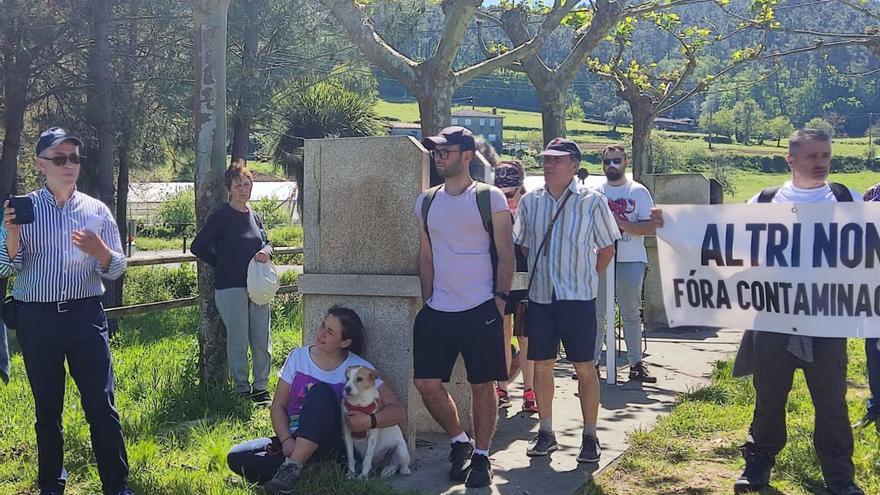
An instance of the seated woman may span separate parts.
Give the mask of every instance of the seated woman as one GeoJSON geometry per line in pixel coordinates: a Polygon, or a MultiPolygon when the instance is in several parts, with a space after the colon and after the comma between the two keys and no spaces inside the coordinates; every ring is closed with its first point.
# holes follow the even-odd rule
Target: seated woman
{"type": "MultiPolygon", "coordinates": [[[[282,368],[270,410],[272,425],[276,436],[253,440],[233,447],[227,456],[228,466],[251,483],[263,484],[267,495],[277,495],[292,493],[306,463],[310,461],[336,460],[342,449],[341,403],[346,369],[351,366],[363,366],[376,369],[359,355],[364,349],[364,327],[358,315],[351,309],[335,306],[328,310],[312,345],[292,350],[282,368]]],[[[383,407],[375,415],[377,427],[385,427],[403,423],[405,416],[404,409],[390,388],[377,378],[376,384],[383,407]]],[[[349,412],[345,421],[352,432],[364,432],[371,428],[371,416],[360,412],[349,412]]]]}

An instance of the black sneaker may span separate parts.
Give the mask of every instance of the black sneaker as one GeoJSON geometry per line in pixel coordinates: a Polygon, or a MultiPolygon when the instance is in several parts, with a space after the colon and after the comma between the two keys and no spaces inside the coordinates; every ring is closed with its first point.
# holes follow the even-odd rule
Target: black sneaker
{"type": "Polygon", "coordinates": [[[657,383],[657,378],[650,375],[644,363],[640,362],[630,367],[629,376],[629,380],[634,381],[638,381],[646,383],[657,383]]]}
{"type": "Polygon", "coordinates": [[[743,473],[740,476],[734,483],[734,493],[740,494],[758,491],[765,487],[769,484],[771,470],[774,464],[774,460],[762,453],[744,446],[741,451],[746,463],[743,473]]]}
{"type": "Polygon", "coordinates": [[[601,447],[598,438],[590,435],[590,436],[582,436],[582,446],[577,458],[577,462],[584,463],[594,463],[599,462],[601,454],[601,447]]]}
{"type": "Polygon", "coordinates": [[[852,425],[853,429],[859,429],[866,428],[872,424],[876,427],[878,432],[880,432],[880,410],[875,410],[869,409],[863,417],[859,421],[852,425]]]}
{"type": "Polygon", "coordinates": [[[488,457],[474,453],[470,462],[470,468],[466,478],[465,486],[468,488],[476,488],[487,487],[492,483],[493,473],[488,457]]]}
{"type": "Polygon", "coordinates": [[[864,491],[851,480],[831,482],[826,483],[826,490],[830,492],[833,495],[865,495],[864,491]]]}
{"type": "Polygon", "coordinates": [[[281,465],[272,479],[262,487],[267,495],[291,495],[295,493],[295,486],[302,474],[302,467],[292,462],[286,462],[281,465]]]}
{"type": "Polygon", "coordinates": [[[449,477],[454,481],[460,482],[465,481],[468,475],[468,471],[470,470],[474,447],[469,440],[468,442],[456,442],[451,446],[451,450],[449,455],[449,459],[452,464],[449,473],[449,477]]]}
{"type": "Polygon", "coordinates": [[[531,440],[530,445],[527,450],[527,456],[534,457],[545,456],[557,450],[558,446],[554,433],[540,430],[539,431],[536,436],[531,440]]]}
{"type": "Polygon", "coordinates": [[[250,400],[257,404],[261,404],[270,403],[272,399],[270,393],[266,390],[254,390],[254,392],[249,396],[250,400]]]}

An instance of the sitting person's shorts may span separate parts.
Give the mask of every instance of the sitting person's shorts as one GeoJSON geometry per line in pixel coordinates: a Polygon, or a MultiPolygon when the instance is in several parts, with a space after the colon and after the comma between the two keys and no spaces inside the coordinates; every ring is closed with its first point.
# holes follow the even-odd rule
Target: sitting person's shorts
{"type": "Polygon", "coordinates": [[[560,342],[564,345],[566,358],[575,363],[593,361],[595,357],[595,350],[597,330],[595,303],[595,299],[587,301],[579,300],[558,300],[554,298],[550,304],[540,304],[530,300],[527,314],[529,343],[527,359],[536,361],[556,359],[560,342]]]}
{"type": "Polygon", "coordinates": [[[435,310],[425,305],[417,315],[415,321],[413,339],[414,378],[419,379],[440,379],[444,382],[449,382],[458,354],[462,355],[466,369],[468,381],[473,384],[507,380],[507,369],[504,344],[503,319],[499,313],[494,298],[474,308],[460,312],[444,312],[435,310]]]}

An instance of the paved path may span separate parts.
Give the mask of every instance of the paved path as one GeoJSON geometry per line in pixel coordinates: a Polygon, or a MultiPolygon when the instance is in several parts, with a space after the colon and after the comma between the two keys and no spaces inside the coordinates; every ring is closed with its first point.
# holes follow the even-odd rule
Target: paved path
{"type": "MultiPolygon", "coordinates": [[[[556,369],[556,394],[553,423],[561,449],[547,458],[529,459],[525,454],[528,440],[537,430],[537,416],[527,416],[519,412],[521,405],[521,381],[511,388],[513,403],[511,408],[500,413],[491,457],[495,474],[495,485],[492,489],[466,490],[463,484],[452,485],[447,476],[448,438],[442,435],[418,435],[413,476],[394,479],[394,487],[429,494],[488,493],[510,495],[567,495],[575,493],[599,470],[604,468],[627,449],[626,434],[638,428],[651,428],[661,414],[668,413],[678,394],[708,383],[713,364],[735,352],[741,334],[739,330],[675,329],[648,333],[648,354],[645,361],[659,381],[654,385],[626,382],[627,366],[620,367],[618,385],[608,385],[602,380],[599,435],[603,448],[602,461],[597,465],[579,465],[575,460],[580,444],[582,424],[578,402],[575,397],[578,383],[571,379],[572,366],[561,362],[556,369]]],[[[625,355],[619,354],[618,362],[625,362],[625,355]]]]}

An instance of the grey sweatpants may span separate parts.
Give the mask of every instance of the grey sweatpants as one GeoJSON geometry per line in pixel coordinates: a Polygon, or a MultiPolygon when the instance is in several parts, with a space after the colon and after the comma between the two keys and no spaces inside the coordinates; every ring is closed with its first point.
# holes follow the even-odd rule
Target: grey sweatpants
{"type": "MultiPolygon", "coordinates": [[[[645,262],[617,262],[616,267],[616,277],[615,294],[623,325],[624,337],[627,347],[627,356],[630,366],[642,361],[642,333],[640,313],[642,298],[642,286],[645,270],[645,262]]],[[[596,362],[601,358],[601,354],[606,335],[606,305],[605,288],[606,278],[604,274],[599,278],[599,286],[596,304],[597,323],[596,362]]]]}
{"type": "Polygon", "coordinates": [[[269,331],[270,325],[270,304],[258,305],[249,300],[246,287],[215,290],[215,302],[219,313],[227,329],[227,355],[235,392],[245,393],[251,390],[248,362],[248,348],[250,348],[253,364],[253,390],[263,391],[267,390],[271,363],[271,348],[269,331]]]}

